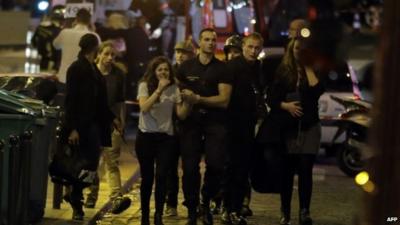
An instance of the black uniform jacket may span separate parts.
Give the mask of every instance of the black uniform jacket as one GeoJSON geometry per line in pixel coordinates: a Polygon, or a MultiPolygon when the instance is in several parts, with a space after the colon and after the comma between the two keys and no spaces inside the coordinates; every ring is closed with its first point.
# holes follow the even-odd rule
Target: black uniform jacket
{"type": "Polygon", "coordinates": [[[67,87],[65,104],[66,116],[66,126],[71,130],[76,129],[81,136],[88,136],[89,128],[96,125],[99,129],[100,138],[102,146],[111,146],[111,125],[115,116],[109,108],[107,100],[107,91],[104,78],[100,73],[94,64],[90,63],[85,57],[79,57],[76,61],[71,64],[67,71],[67,87]]]}

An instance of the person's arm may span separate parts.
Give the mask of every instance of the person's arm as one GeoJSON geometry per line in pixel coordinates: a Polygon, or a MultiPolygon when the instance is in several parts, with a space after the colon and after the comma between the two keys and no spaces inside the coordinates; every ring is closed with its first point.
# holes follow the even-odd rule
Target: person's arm
{"type": "Polygon", "coordinates": [[[126,106],[125,102],[120,102],[122,103],[116,103],[119,105],[117,105],[120,110],[119,117],[121,121],[122,126],[123,130],[126,124],[126,106]]]}
{"type": "Polygon", "coordinates": [[[57,36],[53,41],[53,45],[55,49],[59,49],[58,50],[62,48],[62,44],[63,40],[62,42],[63,36],[63,30],[61,30],[59,34],[57,36]]]}
{"type": "Polygon", "coordinates": [[[319,80],[316,75],[314,71],[311,67],[307,66],[305,66],[305,73],[310,87],[314,87],[315,86],[319,83],[319,80]]]}
{"type": "MultiPolygon", "coordinates": [[[[160,96],[163,90],[169,85],[170,81],[168,79],[162,78],[164,79],[160,79],[158,85],[157,89],[149,96],[147,96],[143,95],[139,96],[139,103],[140,111],[145,113],[150,111],[151,108],[158,99],[160,96]]],[[[143,89],[144,88],[143,85],[146,85],[147,93],[148,93],[147,85],[145,83],[141,83],[143,89]]],[[[138,91],[141,92],[141,90],[138,91]]]]}
{"type": "Polygon", "coordinates": [[[77,129],[79,122],[79,114],[80,105],[78,101],[80,100],[80,90],[83,89],[79,86],[83,83],[79,78],[80,78],[79,74],[80,70],[73,65],[69,67],[67,71],[66,94],[65,106],[66,118],[66,123],[67,127],[71,130],[68,136],[68,143],[74,145],[79,145],[79,134],[77,129]]]}
{"type": "Polygon", "coordinates": [[[139,99],[139,103],[140,111],[144,113],[145,113],[149,112],[151,108],[161,95],[161,91],[157,90],[156,90],[149,96],[140,96],[139,99]]]}
{"type": "Polygon", "coordinates": [[[185,120],[190,113],[193,105],[189,103],[186,99],[183,99],[181,93],[179,89],[177,87],[176,92],[177,103],[175,105],[175,110],[177,117],[181,120],[185,120]]]}
{"type": "Polygon", "coordinates": [[[325,90],[323,83],[311,67],[305,67],[305,71],[309,86],[308,91],[308,92],[312,93],[312,95],[317,97],[318,98],[322,95],[325,90]]]}
{"type": "Polygon", "coordinates": [[[232,90],[232,86],[231,84],[219,83],[218,86],[218,95],[214,96],[206,97],[198,95],[195,96],[197,104],[201,104],[206,106],[220,108],[227,108],[229,104],[230,99],[232,90]]]}
{"type": "Polygon", "coordinates": [[[179,119],[181,120],[185,120],[190,113],[191,109],[192,109],[192,105],[189,103],[185,101],[180,102],[182,103],[177,103],[176,106],[176,113],[179,119]]]}

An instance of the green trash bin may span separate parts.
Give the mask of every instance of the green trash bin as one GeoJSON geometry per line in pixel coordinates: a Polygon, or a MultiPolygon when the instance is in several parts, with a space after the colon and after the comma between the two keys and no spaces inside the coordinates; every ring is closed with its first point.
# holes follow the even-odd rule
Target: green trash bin
{"type": "Polygon", "coordinates": [[[0,197],[2,218],[7,218],[11,221],[19,221],[15,224],[27,224],[27,221],[32,222],[38,221],[43,217],[46,200],[47,192],[49,148],[55,144],[55,129],[58,119],[58,108],[49,107],[40,101],[28,98],[24,96],[2,90],[0,90],[0,139],[5,143],[1,155],[1,193],[0,197]],[[24,176],[25,180],[19,182],[9,174],[13,174],[9,169],[20,163],[15,161],[15,157],[11,159],[15,151],[17,154],[17,160],[25,161],[21,166],[20,176],[24,176]],[[22,184],[23,191],[27,196],[17,193],[17,197],[13,196],[15,191],[9,189],[15,183],[22,184]],[[9,202],[14,199],[22,199],[16,206],[21,209],[19,213],[15,213],[11,212],[10,205],[16,204],[9,202]],[[10,143],[10,135],[15,136],[20,143],[16,143],[13,147],[10,143]],[[22,217],[15,214],[25,214],[22,217]],[[29,133],[33,134],[29,138],[29,133]]]}

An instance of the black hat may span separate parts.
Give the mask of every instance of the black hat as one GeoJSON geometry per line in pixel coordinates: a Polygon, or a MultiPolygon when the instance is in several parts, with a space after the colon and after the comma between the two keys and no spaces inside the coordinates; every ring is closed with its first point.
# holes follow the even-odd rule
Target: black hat
{"type": "Polygon", "coordinates": [[[232,35],[225,41],[224,50],[225,54],[227,54],[228,50],[231,48],[236,48],[240,50],[242,50],[242,38],[238,35],[232,35]]]}

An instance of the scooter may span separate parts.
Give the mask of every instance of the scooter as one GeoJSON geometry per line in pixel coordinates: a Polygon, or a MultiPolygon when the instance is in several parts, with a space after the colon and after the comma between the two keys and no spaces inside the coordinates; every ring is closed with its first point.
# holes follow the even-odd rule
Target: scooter
{"type": "Polygon", "coordinates": [[[372,155],[368,148],[367,143],[366,145],[368,130],[371,119],[370,115],[371,103],[358,99],[338,97],[338,96],[331,95],[331,99],[332,99],[345,107],[345,112],[340,114],[336,123],[339,128],[333,137],[332,144],[343,134],[345,134],[345,141],[340,146],[337,152],[337,162],[340,169],[347,175],[353,177],[363,170],[367,161],[372,155]]]}

